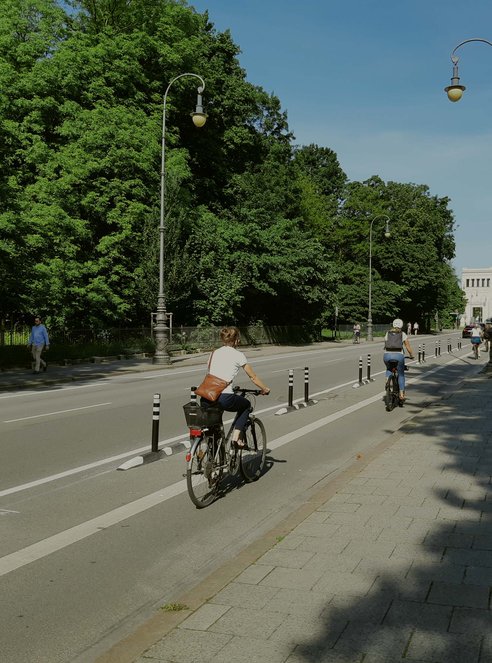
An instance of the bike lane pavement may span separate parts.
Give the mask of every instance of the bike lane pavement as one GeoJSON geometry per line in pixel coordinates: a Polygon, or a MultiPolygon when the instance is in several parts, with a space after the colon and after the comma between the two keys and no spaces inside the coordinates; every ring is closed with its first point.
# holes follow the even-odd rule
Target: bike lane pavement
{"type": "Polygon", "coordinates": [[[97,659],[97,663],[191,663],[196,661],[293,663],[322,662],[394,663],[398,661],[486,662],[492,660],[490,593],[492,585],[492,426],[487,407],[492,395],[492,372],[486,370],[465,380],[459,390],[446,393],[318,491],[284,521],[208,577],[202,583],[163,609],[134,633],[97,659]]]}

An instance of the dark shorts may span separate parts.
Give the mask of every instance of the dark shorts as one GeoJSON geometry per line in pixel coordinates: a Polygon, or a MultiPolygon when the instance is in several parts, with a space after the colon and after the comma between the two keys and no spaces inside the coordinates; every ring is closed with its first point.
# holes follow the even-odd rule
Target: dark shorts
{"type": "Polygon", "coordinates": [[[471,343],[474,344],[480,344],[481,342],[481,338],[479,337],[471,337],[471,343]]]}

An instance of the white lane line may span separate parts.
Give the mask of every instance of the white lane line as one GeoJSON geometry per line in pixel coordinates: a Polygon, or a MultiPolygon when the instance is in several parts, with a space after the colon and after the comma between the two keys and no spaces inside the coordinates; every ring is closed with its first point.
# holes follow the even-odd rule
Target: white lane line
{"type": "Polygon", "coordinates": [[[78,411],[93,408],[100,407],[113,404],[110,402],[106,402],[108,403],[103,403],[86,406],[75,408],[36,415],[14,419],[8,420],[4,420],[4,423],[10,423],[49,416],[53,416],[59,414],[78,411]]]}
{"type": "MultiPolygon", "coordinates": [[[[51,554],[125,520],[139,514],[180,494],[184,493],[187,489],[185,479],[121,507],[117,508],[102,515],[15,552],[0,558],[0,577],[51,554]]],[[[269,450],[277,449],[294,440],[382,399],[384,392],[380,392],[375,395],[355,404],[271,441],[268,445],[269,450]]],[[[412,382],[419,382],[427,375],[440,371],[448,365],[457,362],[461,359],[457,358],[447,364],[435,367],[422,376],[413,379],[412,382]]]]}
{"type": "Polygon", "coordinates": [[[155,506],[185,491],[186,487],[186,480],[181,480],[175,484],[132,502],[86,522],[66,530],[18,551],[0,558],[0,577],[29,564],[43,558],[72,544],[82,540],[105,529],[155,506]]]}

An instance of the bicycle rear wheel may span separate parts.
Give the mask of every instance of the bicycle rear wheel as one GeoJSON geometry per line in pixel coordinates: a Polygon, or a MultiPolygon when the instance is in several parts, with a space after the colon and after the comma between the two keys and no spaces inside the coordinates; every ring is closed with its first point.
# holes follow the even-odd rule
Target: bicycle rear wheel
{"type": "Polygon", "coordinates": [[[403,403],[401,399],[400,398],[400,392],[398,378],[396,375],[393,375],[392,380],[392,389],[393,407],[402,407],[403,403]]]}
{"type": "Polygon", "coordinates": [[[264,425],[259,419],[252,419],[245,432],[245,438],[246,448],[241,449],[240,464],[242,474],[246,482],[252,482],[256,480],[260,477],[265,465],[266,457],[266,434],[264,425]]]}
{"type": "Polygon", "coordinates": [[[202,442],[196,448],[190,461],[186,476],[187,482],[187,487],[190,498],[197,508],[203,508],[209,505],[215,500],[218,489],[218,485],[223,471],[222,465],[223,445],[221,444],[219,449],[218,458],[214,459],[212,443],[208,443],[205,450],[202,442]]]}
{"type": "Polygon", "coordinates": [[[386,380],[384,400],[386,411],[390,412],[393,408],[392,382],[391,378],[390,377],[386,380]]]}

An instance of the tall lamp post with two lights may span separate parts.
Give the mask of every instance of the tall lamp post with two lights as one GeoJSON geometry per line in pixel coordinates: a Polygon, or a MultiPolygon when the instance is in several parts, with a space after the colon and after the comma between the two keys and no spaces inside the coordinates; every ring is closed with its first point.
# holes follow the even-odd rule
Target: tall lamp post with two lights
{"type": "MultiPolygon", "coordinates": [[[[460,84],[458,65],[459,57],[455,54],[458,49],[465,44],[472,42],[480,42],[492,46],[492,42],[482,38],[472,38],[460,42],[453,50],[451,54],[451,60],[453,64],[453,75],[451,79],[451,85],[444,88],[449,100],[453,102],[457,102],[462,98],[465,87],[460,84]]],[[[488,365],[492,367],[492,342],[489,341],[489,360],[488,365]]]]}
{"type": "Polygon", "coordinates": [[[383,215],[378,215],[371,220],[369,235],[369,280],[368,303],[367,333],[367,341],[372,341],[373,339],[372,307],[372,233],[373,225],[375,220],[384,218],[386,219],[385,236],[388,239],[391,235],[389,225],[390,219],[388,215],[382,214],[383,215]]]}
{"type": "Polygon", "coordinates": [[[171,360],[168,349],[168,341],[169,329],[167,325],[167,316],[164,291],[164,245],[165,223],[165,145],[166,111],[167,96],[172,85],[179,79],[187,76],[199,79],[200,85],[197,89],[197,99],[196,110],[191,114],[194,125],[199,128],[205,124],[207,116],[204,112],[202,102],[202,94],[205,88],[205,83],[202,77],[193,73],[183,73],[171,80],[164,94],[163,101],[162,139],[161,160],[161,184],[159,238],[159,289],[157,301],[156,322],[154,329],[156,347],[153,362],[159,364],[171,365],[171,360]]]}

